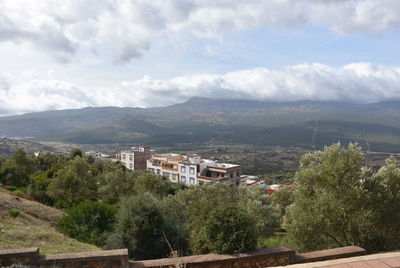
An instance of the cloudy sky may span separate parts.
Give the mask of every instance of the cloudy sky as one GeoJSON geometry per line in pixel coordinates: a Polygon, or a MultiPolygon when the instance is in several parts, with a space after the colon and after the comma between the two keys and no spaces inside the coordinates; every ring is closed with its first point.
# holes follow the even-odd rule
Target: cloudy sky
{"type": "Polygon", "coordinates": [[[14,114],[55,109],[77,108],[88,106],[119,106],[142,107],[164,106],[184,101],[194,96],[217,98],[233,98],[278,101],[313,100],[337,100],[364,103],[400,99],[400,0],[144,0],[0,0],[0,115],[14,114]]]}

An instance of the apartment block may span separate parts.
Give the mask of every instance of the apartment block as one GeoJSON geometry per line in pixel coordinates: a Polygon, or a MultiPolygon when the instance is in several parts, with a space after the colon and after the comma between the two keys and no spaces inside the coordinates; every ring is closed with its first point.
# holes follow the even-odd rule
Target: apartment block
{"type": "Polygon", "coordinates": [[[138,147],[134,147],[129,150],[125,150],[121,151],[120,160],[128,169],[135,170],[146,170],[147,168],[147,160],[151,158],[152,153],[151,152],[150,147],[144,146],[140,146],[138,147]]]}
{"type": "Polygon", "coordinates": [[[154,154],[147,162],[147,170],[163,176],[174,182],[181,182],[190,185],[200,185],[211,182],[223,182],[230,181],[238,185],[240,184],[240,166],[238,165],[223,163],[218,163],[212,160],[204,159],[197,155],[166,154],[154,154]]]}
{"type": "Polygon", "coordinates": [[[179,162],[185,158],[185,155],[175,154],[170,153],[166,154],[157,154],[153,155],[150,159],[147,160],[147,170],[156,174],[161,175],[165,177],[174,182],[178,182],[179,180],[179,162]]]}
{"type": "Polygon", "coordinates": [[[206,166],[200,173],[198,176],[198,184],[201,185],[205,183],[214,182],[227,182],[229,181],[239,186],[241,182],[241,169],[240,165],[231,164],[225,163],[219,163],[210,161],[206,166]]]}

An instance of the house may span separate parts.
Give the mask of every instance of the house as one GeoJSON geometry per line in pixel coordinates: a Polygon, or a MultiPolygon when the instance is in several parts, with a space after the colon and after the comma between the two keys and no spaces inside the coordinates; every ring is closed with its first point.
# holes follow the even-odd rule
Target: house
{"type": "Polygon", "coordinates": [[[88,151],[83,154],[88,155],[92,156],[92,157],[97,159],[98,158],[110,158],[110,155],[102,153],[103,152],[90,151],[88,151]]]}
{"type": "Polygon", "coordinates": [[[225,163],[219,163],[214,161],[208,160],[209,161],[201,172],[197,179],[200,186],[205,183],[214,182],[232,182],[239,187],[241,180],[241,169],[240,165],[231,164],[225,163]]]}
{"type": "Polygon", "coordinates": [[[211,182],[222,182],[231,181],[237,185],[240,185],[240,166],[238,165],[223,163],[218,163],[212,160],[207,159],[203,159],[198,155],[173,154],[169,153],[170,154],[154,154],[147,162],[147,170],[156,174],[164,176],[173,182],[181,182],[190,185],[200,185],[211,182]]]}
{"type": "Polygon", "coordinates": [[[198,174],[204,169],[203,159],[200,156],[196,155],[189,155],[179,162],[178,166],[179,168],[179,181],[186,184],[192,185],[196,185],[198,184],[197,179],[198,174]]]}
{"type": "Polygon", "coordinates": [[[121,151],[120,160],[128,169],[135,170],[146,170],[147,168],[147,160],[151,158],[152,153],[150,149],[150,147],[144,146],[141,146],[137,147],[133,147],[129,150],[125,150],[121,151]]]}
{"type": "Polygon", "coordinates": [[[186,156],[184,155],[169,153],[165,154],[155,154],[150,157],[147,161],[147,170],[156,174],[161,175],[167,178],[173,182],[179,182],[179,162],[183,160],[186,156]]]}

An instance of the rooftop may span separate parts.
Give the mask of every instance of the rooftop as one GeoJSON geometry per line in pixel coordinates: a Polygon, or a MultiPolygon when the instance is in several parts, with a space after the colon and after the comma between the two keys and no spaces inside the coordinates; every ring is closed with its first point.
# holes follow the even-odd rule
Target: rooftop
{"type": "Polygon", "coordinates": [[[209,167],[218,168],[225,168],[223,169],[231,168],[240,167],[240,165],[225,163],[220,163],[214,162],[212,163],[211,163],[209,167]]]}

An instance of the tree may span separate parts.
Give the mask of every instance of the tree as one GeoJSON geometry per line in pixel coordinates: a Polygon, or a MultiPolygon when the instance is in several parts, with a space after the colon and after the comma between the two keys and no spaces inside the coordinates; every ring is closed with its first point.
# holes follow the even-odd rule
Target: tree
{"type": "Polygon", "coordinates": [[[180,213],[174,213],[187,221],[184,223],[191,249],[195,254],[214,253],[224,253],[240,251],[246,251],[255,248],[257,242],[257,238],[265,237],[271,234],[278,218],[274,210],[270,204],[269,197],[265,196],[257,189],[242,189],[230,184],[212,184],[199,187],[193,187],[183,191],[178,191],[175,197],[171,197],[180,211],[184,211],[184,214],[180,213]]]}
{"type": "Polygon", "coordinates": [[[29,179],[30,175],[34,173],[35,167],[33,160],[29,157],[26,154],[22,149],[17,149],[13,154],[11,158],[6,160],[2,166],[2,170],[0,172],[0,182],[7,185],[12,185],[17,187],[21,187],[25,186],[29,183],[29,179]]]}
{"type": "Polygon", "coordinates": [[[56,172],[55,177],[50,183],[47,191],[48,195],[56,201],[56,206],[64,208],[68,208],[85,200],[95,200],[97,197],[97,179],[90,166],[85,161],[83,158],[77,157],[67,162],[65,166],[61,168],[56,172]]]}
{"type": "Polygon", "coordinates": [[[81,157],[83,156],[83,152],[79,149],[74,149],[72,150],[71,150],[70,154],[70,158],[72,159],[76,157],[76,156],[81,157]]]}
{"type": "Polygon", "coordinates": [[[59,220],[59,225],[62,232],[63,233],[82,242],[94,244],[102,247],[105,243],[107,235],[113,230],[117,209],[113,206],[92,201],[87,200],[69,209],[68,214],[59,220]]]}
{"type": "Polygon", "coordinates": [[[110,238],[114,240],[117,239],[120,241],[108,241],[115,246],[128,248],[130,258],[137,260],[167,257],[170,252],[166,237],[169,237],[169,231],[158,200],[149,193],[143,193],[145,194],[122,198],[122,199],[119,205],[120,209],[117,217],[116,230],[115,234],[110,238]]]}
{"type": "Polygon", "coordinates": [[[177,188],[173,186],[171,182],[167,179],[159,175],[153,173],[147,172],[143,172],[135,179],[134,184],[134,190],[137,195],[144,192],[148,192],[158,197],[162,197],[166,196],[170,194],[174,194],[177,188]]]}
{"type": "Polygon", "coordinates": [[[375,227],[370,236],[366,247],[371,251],[384,251],[395,250],[400,247],[400,242],[398,238],[400,234],[400,161],[393,156],[386,159],[386,164],[375,174],[372,177],[367,183],[368,196],[368,204],[372,209],[372,215],[371,219],[372,225],[375,227]]]}
{"type": "Polygon", "coordinates": [[[288,208],[286,227],[293,245],[300,251],[309,251],[326,248],[353,245],[366,246],[372,231],[372,215],[371,210],[366,199],[367,193],[365,182],[370,180],[372,173],[370,169],[363,168],[364,156],[360,147],[350,143],[347,149],[343,148],[340,144],[335,144],[329,147],[325,147],[324,151],[307,154],[300,160],[300,167],[295,177],[296,190],[294,204],[288,208]]]}
{"type": "Polygon", "coordinates": [[[101,178],[101,185],[99,189],[99,194],[101,199],[105,202],[112,204],[117,203],[121,197],[126,196],[132,195],[134,192],[134,188],[135,180],[138,176],[138,172],[128,172],[125,170],[118,168],[104,172],[101,178]]]}
{"type": "Polygon", "coordinates": [[[38,170],[38,171],[45,172],[53,167],[53,166],[60,165],[60,164],[65,162],[66,160],[65,156],[58,154],[47,153],[45,154],[41,154],[36,157],[35,160],[38,170]]]}
{"type": "Polygon", "coordinates": [[[284,188],[280,190],[273,193],[273,195],[271,197],[273,204],[277,206],[280,212],[281,217],[283,217],[284,216],[286,212],[286,208],[294,202],[294,190],[290,188],[284,188]]]}

